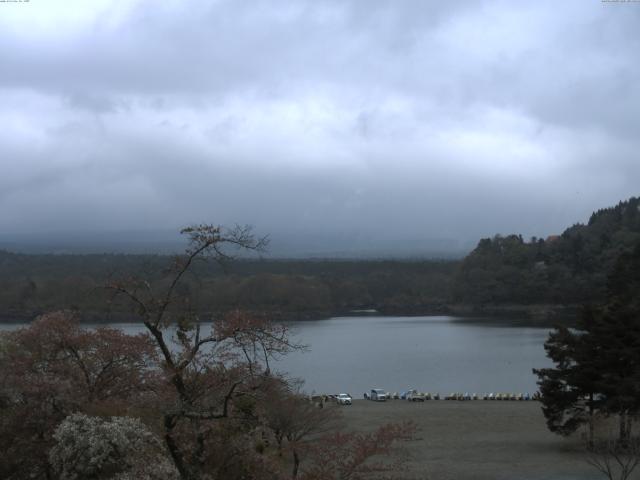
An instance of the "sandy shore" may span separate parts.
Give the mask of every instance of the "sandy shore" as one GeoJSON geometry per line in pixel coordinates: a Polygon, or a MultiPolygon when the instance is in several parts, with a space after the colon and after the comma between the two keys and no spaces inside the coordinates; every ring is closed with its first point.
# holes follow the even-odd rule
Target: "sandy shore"
{"type": "Polygon", "coordinates": [[[352,406],[341,406],[346,426],[355,430],[368,430],[389,422],[412,420],[419,426],[418,438],[407,445],[412,455],[411,470],[415,478],[435,480],[544,480],[594,480],[604,478],[587,464],[579,438],[562,438],[547,431],[539,402],[455,401],[427,401],[423,403],[415,403],[399,400],[378,403],[364,400],[356,400],[352,406]]]}

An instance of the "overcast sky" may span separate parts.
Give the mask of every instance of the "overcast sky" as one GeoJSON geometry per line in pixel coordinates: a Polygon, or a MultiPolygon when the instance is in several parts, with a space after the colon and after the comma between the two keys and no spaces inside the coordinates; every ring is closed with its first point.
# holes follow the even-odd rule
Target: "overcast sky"
{"type": "Polygon", "coordinates": [[[254,224],[258,231],[276,236],[314,234],[384,238],[388,241],[429,238],[474,239],[496,233],[546,236],[587,218],[591,211],[640,193],[640,2],[559,1],[375,1],[371,0],[205,1],[35,0],[0,4],[0,234],[169,230],[194,222],[254,224]]]}

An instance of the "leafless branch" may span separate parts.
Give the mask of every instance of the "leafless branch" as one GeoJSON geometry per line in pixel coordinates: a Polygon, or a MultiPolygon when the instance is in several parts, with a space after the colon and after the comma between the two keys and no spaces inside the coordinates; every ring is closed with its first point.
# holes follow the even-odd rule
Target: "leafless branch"
{"type": "Polygon", "coordinates": [[[624,445],[620,442],[615,440],[608,440],[594,444],[593,448],[588,449],[586,461],[610,480],[628,480],[640,463],[640,441],[637,439],[633,439],[624,445]]]}

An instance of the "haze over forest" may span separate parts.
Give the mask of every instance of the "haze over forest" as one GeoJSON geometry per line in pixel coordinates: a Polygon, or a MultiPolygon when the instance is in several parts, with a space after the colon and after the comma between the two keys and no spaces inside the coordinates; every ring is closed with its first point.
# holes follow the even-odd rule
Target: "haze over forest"
{"type": "Polygon", "coordinates": [[[272,235],[272,256],[462,256],[481,238],[500,233],[543,237],[561,232],[567,225],[588,220],[591,211],[637,194],[640,144],[640,33],[640,7],[626,2],[576,1],[556,2],[292,1],[218,2],[65,1],[0,4],[0,113],[1,129],[0,248],[27,251],[132,251],[173,249],[178,228],[193,223],[252,224],[258,233],[272,235]]]}
{"type": "Polygon", "coordinates": [[[425,478],[492,480],[499,478],[632,478],[640,465],[640,0],[19,0],[0,0],[0,478],[7,480],[134,479],[197,480],[295,480],[425,478]]]}

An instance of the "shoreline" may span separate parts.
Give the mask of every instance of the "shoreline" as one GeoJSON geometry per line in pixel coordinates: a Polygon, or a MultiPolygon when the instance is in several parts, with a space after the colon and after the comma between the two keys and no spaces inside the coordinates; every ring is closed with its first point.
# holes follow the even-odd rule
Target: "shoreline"
{"type": "MultiPolygon", "coordinates": [[[[260,315],[270,316],[274,321],[283,322],[312,322],[325,320],[338,317],[363,318],[386,316],[411,317],[436,316],[449,316],[456,317],[457,321],[530,327],[553,327],[559,324],[571,326],[575,321],[580,306],[570,305],[474,305],[452,304],[439,306],[435,308],[417,308],[413,307],[403,308],[384,308],[374,309],[303,312],[254,312],[260,315]]],[[[138,317],[129,313],[115,312],[80,312],[81,324],[141,323],[138,317]]],[[[41,311],[20,312],[10,311],[0,313],[0,324],[27,324],[45,312],[41,311]]]]}

